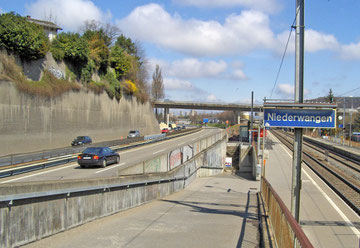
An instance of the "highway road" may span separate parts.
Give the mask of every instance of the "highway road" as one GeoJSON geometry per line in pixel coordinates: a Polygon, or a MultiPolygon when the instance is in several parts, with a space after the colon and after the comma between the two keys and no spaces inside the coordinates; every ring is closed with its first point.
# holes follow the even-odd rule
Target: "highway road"
{"type": "Polygon", "coordinates": [[[125,166],[142,162],[172,150],[178,147],[195,142],[204,138],[222,131],[220,129],[212,128],[206,128],[197,132],[183,136],[155,143],[126,150],[119,152],[120,156],[120,163],[109,165],[105,168],[85,168],[83,169],[75,162],[70,163],[38,171],[31,172],[11,177],[0,179],[0,184],[10,183],[33,182],[41,181],[62,180],[76,179],[93,178],[101,178],[116,177],[118,169],[125,166]]]}

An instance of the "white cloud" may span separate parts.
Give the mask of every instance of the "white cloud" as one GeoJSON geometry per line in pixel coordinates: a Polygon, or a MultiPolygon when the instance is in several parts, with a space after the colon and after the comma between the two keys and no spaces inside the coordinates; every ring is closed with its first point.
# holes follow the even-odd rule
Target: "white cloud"
{"type": "Polygon", "coordinates": [[[277,92],[281,95],[289,97],[294,97],[294,87],[293,85],[285,84],[279,84],[277,87],[277,92]]]}
{"type": "Polygon", "coordinates": [[[218,101],[217,97],[213,94],[211,94],[207,96],[206,100],[211,102],[218,101]]]}
{"type": "MultiPolygon", "coordinates": [[[[286,84],[279,84],[277,87],[277,93],[281,95],[282,96],[292,99],[294,99],[295,89],[294,85],[286,84]]],[[[304,95],[310,94],[310,91],[308,89],[304,89],[304,95]]]]}
{"type": "Polygon", "coordinates": [[[171,61],[173,62],[168,62],[161,60],[153,59],[149,60],[154,69],[157,63],[161,68],[164,75],[173,77],[184,78],[201,78],[216,77],[225,72],[227,68],[227,63],[222,60],[218,61],[211,60],[209,61],[201,61],[197,59],[193,58],[184,58],[186,59],[171,61]]]}
{"type": "Polygon", "coordinates": [[[191,82],[187,80],[183,80],[174,78],[169,78],[167,77],[163,79],[164,85],[165,90],[170,91],[182,91],[193,92],[204,93],[204,91],[194,86],[191,82]]]}
{"type": "Polygon", "coordinates": [[[172,1],[179,4],[188,5],[199,7],[213,8],[226,7],[233,7],[238,6],[253,9],[260,10],[262,11],[271,13],[276,12],[280,10],[280,6],[276,0],[174,0],[172,1]]]}
{"type": "Polygon", "coordinates": [[[92,1],[86,0],[38,0],[26,6],[27,11],[33,18],[43,19],[47,16],[51,15],[54,17],[57,24],[67,31],[77,31],[80,26],[83,25],[86,20],[94,20],[98,21],[105,22],[111,18],[111,12],[103,13],[92,1]]]}
{"type": "MultiPolygon", "coordinates": [[[[305,52],[316,52],[322,50],[328,50],[335,51],[339,49],[339,44],[336,38],[332,35],[326,34],[310,29],[305,29],[305,52]]],[[[275,50],[278,54],[283,54],[287,40],[289,35],[289,31],[285,31],[277,35],[277,39],[279,43],[278,46],[274,46],[275,50]]],[[[293,31],[290,39],[287,51],[289,53],[295,53],[295,32],[293,31]]]]}
{"type": "Polygon", "coordinates": [[[337,49],[339,45],[335,37],[332,35],[325,34],[311,29],[309,29],[305,31],[305,41],[306,39],[305,46],[305,50],[308,52],[314,52],[322,50],[335,50],[337,49]]]}
{"type": "Polygon", "coordinates": [[[356,43],[352,43],[348,45],[345,45],[341,46],[340,53],[340,55],[343,59],[348,60],[360,60],[360,42],[356,43]]]}
{"type": "Polygon", "coordinates": [[[269,20],[268,16],[261,12],[250,10],[246,11],[242,11],[240,15],[232,15],[226,18],[224,24],[214,21],[203,21],[194,19],[184,20],[178,15],[171,15],[167,12],[158,4],[149,4],[135,8],[126,18],[118,21],[119,26],[124,33],[132,38],[147,42],[151,42],[163,47],[194,56],[205,56],[234,55],[245,54],[256,49],[268,49],[274,47],[274,36],[269,26],[269,20]]]}

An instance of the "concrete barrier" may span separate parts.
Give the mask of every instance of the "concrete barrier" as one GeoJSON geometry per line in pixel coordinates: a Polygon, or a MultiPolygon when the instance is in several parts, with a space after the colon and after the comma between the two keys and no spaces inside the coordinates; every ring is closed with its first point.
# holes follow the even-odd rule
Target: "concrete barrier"
{"type": "Polygon", "coordinates": [[[102,217],[110,215],[126,209],[140,205],[157,198],[165,196],[182,189],[192,182],[196,177],[209,176],[222,173],[226,152],[226,135],[224,136],[210,147],[204,150],[185,162],[168,171],[162,172],[165,168],[162,164],[169,159],[167,154],[162,154],[157,158],[126,168],[126,175],[120,176],[116,178],[77,180],[51,181],[38,183],[16,183],[0,185],[0,247],[11,247],[20,246],[102,217]],[[128,175],[131,171],[138,175],[128,175]],[[143,173],[149,170],[153,173],[143,173]],[[161,165],[157,166],[159,160],[161,165]]]}

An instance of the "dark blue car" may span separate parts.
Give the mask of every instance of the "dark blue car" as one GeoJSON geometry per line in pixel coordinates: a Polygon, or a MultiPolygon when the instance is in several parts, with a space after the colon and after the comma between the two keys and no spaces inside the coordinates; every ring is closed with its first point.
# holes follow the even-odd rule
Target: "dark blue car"
{"type": "Polygon", "coordinates": [[[105,168],[108,164],[115,163],[119,163],[120,161],[120,155],[108,147],[89,147],[84,150],[78,157],[78,163],[81,167],[82,168],[86,167],[99,166],[105,168]]]}
{"type": "Polygon", "coordinates": [[[90,144],[92,143],[92,139],[88,136],[78,136],[77,138],[72,141],[71,145],[74,146],[81,145],[90,144]]]}

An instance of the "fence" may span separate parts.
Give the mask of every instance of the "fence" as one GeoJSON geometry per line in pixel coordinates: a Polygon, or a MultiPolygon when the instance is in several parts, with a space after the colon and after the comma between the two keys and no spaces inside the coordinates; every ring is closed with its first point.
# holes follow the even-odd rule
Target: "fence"
{"type": "Polygon", "coordinates": [[[266,179],[262,177],[261,186],[261,195],[264,199],[263,200],[265,203],[267,211],[271,224],[273,228],[275,239],[276,239],[277,247],[282,248],[301,247],[312,248],[312,245],[298,223],[296,221],[281,199],[266,179]]]}

